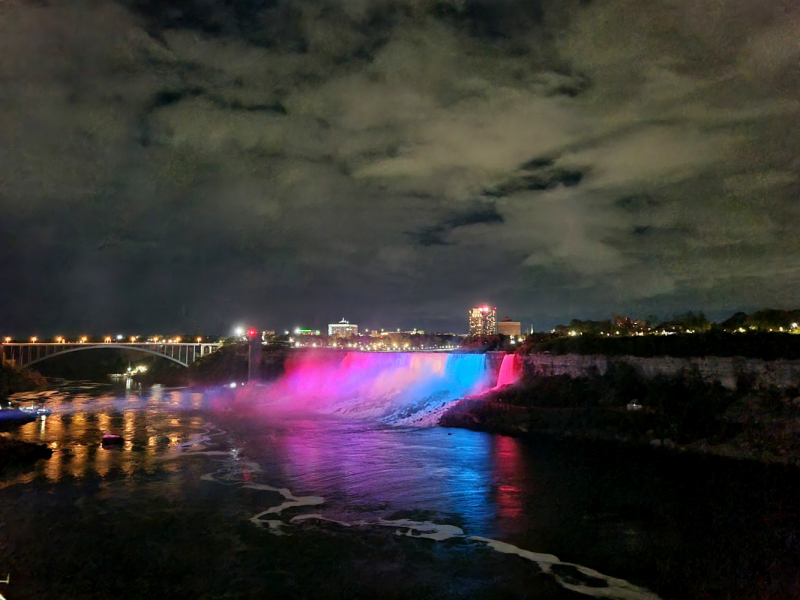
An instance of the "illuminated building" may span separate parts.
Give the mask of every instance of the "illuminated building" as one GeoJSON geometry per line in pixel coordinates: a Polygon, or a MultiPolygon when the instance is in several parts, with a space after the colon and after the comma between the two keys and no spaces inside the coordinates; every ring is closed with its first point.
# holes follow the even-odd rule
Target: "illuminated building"
{"type": "Polygon", "coordinates": [[[496,307],[490,307],[486,305],[470,309],[469,313],[470,331],[470,335],[492,335],[497,333],[496,307]]]}
{"type": "Polygon", "coordinates": [[[350,324],[347,320],[343,319],[337,324],[328,324],[328,337],[333,338],[342,337],[346,338],[352,335],[358,335],[358,326],[355,324],[350,324]]]}
{"type": "Polygon", "coordinates": [[[521,323],[512,321],[509,317],[506,317],[497,324],[497,329],[499,334],[510,336],[521,336],[521,323]]]}
{"type": "Polygon", "coordinates": [[[322,335],[320,330],[315,330],[304,328],[297,328],[293,331],[295,335],[316,336],[322,335]]]}

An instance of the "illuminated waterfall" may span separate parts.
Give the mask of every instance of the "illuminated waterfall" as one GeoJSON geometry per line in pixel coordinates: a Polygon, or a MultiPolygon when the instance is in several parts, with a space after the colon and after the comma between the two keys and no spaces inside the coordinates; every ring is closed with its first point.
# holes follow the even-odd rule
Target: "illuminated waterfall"
{"type": "Polygon", "coordinates": [[[519,359],[516,354],[506,354],[503,358],[495,388],[499,388],[506,385],[511,385],[518,382],[522,374],[521,364],[519,359]]]}
{"type": "Polygon", "coordinates": [[[379,419],[395,423],[420,421],[420,417],[442,409],[452,401],[489,390],[496,377],[487,369],[486,356],[481,354],[405,353],[379,353],[349,352],[344,355],[300,353],[287,363],[285,375],[265,391],[261,398],[263,406],[276,411],[349,415],[354,417],[379,419]]]}

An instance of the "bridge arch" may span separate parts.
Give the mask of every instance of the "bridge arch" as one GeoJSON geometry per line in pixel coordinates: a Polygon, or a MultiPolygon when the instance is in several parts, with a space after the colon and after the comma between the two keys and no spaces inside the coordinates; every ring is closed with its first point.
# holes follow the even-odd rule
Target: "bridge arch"
{"type": "Polygon", "coordinates": [[[67,354],[86,350],[105,349],[120,349],[137,351],[167,359],[184,367],[188,368],[189,364],[166,354],[152,350],[135,346],[116,344],[105,344],[93,344],[83,345],[43,356],[26,363],[25,367],[53,358],[67,354]]]}

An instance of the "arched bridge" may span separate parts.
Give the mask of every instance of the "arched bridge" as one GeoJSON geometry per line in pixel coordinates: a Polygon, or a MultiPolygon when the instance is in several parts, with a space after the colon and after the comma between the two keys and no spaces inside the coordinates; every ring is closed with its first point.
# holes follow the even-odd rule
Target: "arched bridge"
{"type": "Polygon", "coordinates": [[[2,353],[0,362],[9,362],[18,367],[26,367],[53,357],[77,351],[105,349],[113,349],[134,350],[153,355],[160,356],[186,367],[202,357],[218,350],[221,344],[217,343],[158,343],[4,343],[0,346],[2,353]]]}

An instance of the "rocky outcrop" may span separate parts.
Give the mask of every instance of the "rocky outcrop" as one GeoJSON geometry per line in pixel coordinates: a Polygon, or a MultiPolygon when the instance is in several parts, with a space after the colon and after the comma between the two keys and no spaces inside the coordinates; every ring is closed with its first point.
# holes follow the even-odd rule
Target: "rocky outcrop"
{"type": "Polygon", "coordinates": [[[0,435],[0,472],[7,468],[28,466],[42,458],[46,459],[51,457],[53,452],[50,448],[42,444],[38,444],[17,440],[7,438],[0,435]]]}
{"type": "Polygon", "coordinates": [[[755,387],[766,387],[775,386],[782,389],[800,386],[800,361],[780,360],[771,361],[733,357],[701,357],[685,358],[663,357],[646,358],[630,356],[615,357],[611,358],[599,355],[553,355],[544,353],[526,355],[522,357],[523,371],[527,376],[550,377],[560,375],[579,377],[605,373],[611,361],[632,364],[644,377],[673,376],[684,370],[696,369],[706,382],[718,381],[726,388],[735,389],[742,377],[755,387]]]}

